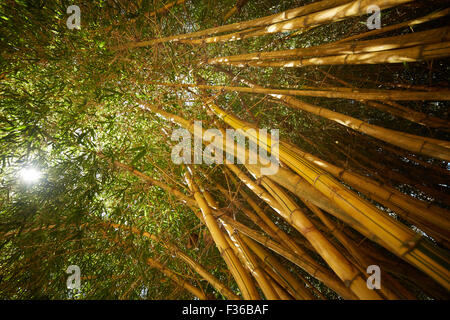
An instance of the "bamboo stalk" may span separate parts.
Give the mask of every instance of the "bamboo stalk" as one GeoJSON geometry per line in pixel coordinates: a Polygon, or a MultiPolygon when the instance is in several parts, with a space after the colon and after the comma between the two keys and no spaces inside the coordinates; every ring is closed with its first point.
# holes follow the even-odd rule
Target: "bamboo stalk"
{"type": "Polygon", "coordinates": [[[260,67],[301,67],[315,65],[349,65],[372,64],[400,63],[421,61],[424,60],[444,58],[450,56],[450,41],[445,41],[447,42],[418,45],[412,47],[381,51],[362,53],[334,55],[330,56],[323,56],[308,58],[300,58],[295,60],[271,61],[225,62],[224,63],[232,66],[243,67],[251,66],[260,67]]]}
{"type": "Polygon", "coordinates": [[[226,64],[230,62],[251,62],[253,64],[258,61],[262,61],[276,59],[286,59],[296,57],[319,57],[342,54],[351,55],[362,53],[378,52],[427,44],[442,42],[450,40],[449,31],[450,27],[442,27],[435,29],[403,35],[376,39],[372,40],[364,41],[346,42],[341,44],[331,43],[324,45],[293,49],[276,51],[251,53],[213,58],[206,60],[210,64],[221,63],[226,64]]]}
{"type": "Polygon", "coordinates": [[[431,223],[435,226],[442,228],[448,228],[449,224],[448,219],[445,218],[445,212],[442,212],[443,209],[438,210],[435,205],[431,211],[429,205],[421,201],[406,195],[391,187],[376,182],[366,177],[342,168],[333,165],[308,153],[304,152],[295,146],[290,145],[296,152],[307,160],[323,169],[353,187],[361,191],[370,197],[380,199],[395,211],[395,207],[400,207],[408,213],[403,215],[402,212],[397,212],[407,220],[412,216],[420,221],[431,223]]]}
{"type": "Polygon", "coordinates": [[[273,272],[275,274],[274,279],[286,290],[295,298],[304,300],[305,299],[309,300],[314,299],[314,296],[294,277],[292,275],[275,257],[262,247],[247,236],[243,235],[242,238],[250,248],[273,272]]]}
{"type": "Polygon", "coordinates": [[[335,44],[344,42],[351,41],[358,39],[365,38],[380,34],[385,33],[405,27],[411,27],[416,25],[425,23],[445,16],[450,14],[450,7],[436,12],[434,12],[420,18],[413,19],[408,21],[389,26],[384,27],[379,29],[375,29],[370,31],[345,38],[335,42],[335,44]]]}
{"type": "MultiPolygon", "coordinates": [[[[261,179],[261,183],[278,202],[282,208],[280,215],[300,232],[310,243],[319,254],[327,263],[344,283],[361,299],[380,299],[380,296],[375,292],[367,288],[366,284],[361,275],[352,265],[323,235],[311,222],[304,213],[284,191],[266,177],[257,176],[258,179],[261,179]]],[[[256,172],[251,173],[255,175],[256,172]]]]}
{"type": "Polygon", "coordinates": [[[329,273],[327,269],[316,263],[311,263],[302,259],[296,255],[292,254],[291,251],[286,249],[278,243],[272,240],[258,232],[234,220],[230,217],[223,215],[221,218],[240,232],[246,235],[290,261],[298,266],[313,277],[324,283],[328,287],[335,291],[339,295],[345,299],[357,299],[356,295],[345,286],[340,279],[329,273]]]}
{"type": "MultiPolygon", "coordinates": [[[[421,112],[418,112],[409,108],[403,106],[391,101],[384,101],[385,104],[383,104],[375,101],[359,100],[363,103],[367,105],[378,109],[382,111],[387,112],[394,115],[425,126],[432,127],[447,131],[450,126],[449,122],[439,118],[433,117],[421,112]]],[[[347,87],[354,88],[351,84],[319,68],[317,70],[326,75],[327,77],[332,79],[342,84],[347,87]]]]}
{"type": "MultiPolygon", "coordinates": [[[[363,268],[359,268],[361,272],[365,272],[366,268],[371,264],[367,258],[345,234],[339,230],[335,224],[318,208],[304,199],[302,200],[305,204],[313,213],[319,217],[319,218],[330,231],[330,232],[348,251],[356,261],[358,265],[363,268]]],[[[391,277],[389,282],[385,282],[383,286],[382,285],[379,292],[389,299],[394,300],[401,299],[391,288],[393,283],[397,281],[391,277]]],[[[410,299],[415,299],[417,298],[410,293],[407,297],[410,299]]],[[[400,284],[397,284],[397,288],[401,286],[400,284]]]]}
{"type": "Polygon", "coordinates": [[[230,246],[235,248],[238,252],[237,256],[240,256],[243,263],[254,277],[265,296],[269,300],[279,300],[280,298],[266,277],[263,271],[254,257],[245,244],[241,239],[239,234],[235,232],[235,231],[232,227],[222,220],[222,224],[227,232],[229,236],[230,242],[230,246]]]}
{"type": "Polygon", "coordinates": [[[222,91],[238,92],[260,94],[266,94],[274,96],[278,98],[277,96],[307,96],[329,98],[337,98],[361,100],[396,100],[403,101],[426,100],[441,100],[445,101],[450,100],[450,90],[442,90],[429,92],[423,91],[399,90],[358,89],[353,90],[348,88],[334,88],[330,90],[319,89],[315,90],[299,89],[284,89],[264,88],[259,86],[245,87],[194,84],[178,83],[170,83],[148,82],[148,83],[161,86],[206,89],[222,91]]]}
{"type": "Polygon", "coordinates": [[[247,299],[258,299],[259,296],[253,284],[245,272],[240,262],[230,247],[216,220],[211,214],[211,210],[193,179],[187,171],[185,176],[190,188],[194,193],[194,197],[203,215],[203,219],[210,232],[212,237],[218,248],[241,291],[244,298],[247,299]]]}
{"type": "MultiPolygon", "coordinates": [[[[371,230],[386,242],[387,248],[428,274],[445,287],[450,289],[450,276],[447,268],[448,260],[444,253],[422,237],[393,219],[368,202],[362,199],[339,183],[330,176],[306,160],[281,141],[279,148],[279,155],[281,160],[315,187],[331,200],[338,204],[341,208],[367,228],[371,230]]],[[[246,129],[248,125],[227,113],[215,105],[210,103],[208,107],[234,129],[246,129]]],[[[270,142],[261,140],[259,136],[250,131],[244,131],[248,137],[270,152],[270,142]]]]}
{"type": "MultiPolygon", "coordinates": [[[[443,141],[439,144],[426,138],[403,133],[373,125],[354,118],[325,108],[319,107],[313,105],[286,95],[270,94],[274,97],[290,107],[303,110],[338,123],[354,130],[371,136],[378,139],[408,150],[445,160],[450,160],[450,149],[445,147],[447,143],[443,141]]],[[[254,89],[262,88],[242,78],[239,79],[254,89]]],[[[386,96],[387,100],[392,100],[392,99],[386,96]]],[[[376,100],[381,100],[379,96],[376,100]]]]}
{"type": "Polygon", "coordinates": [[[372,5],[376,5],[380,7],[380,9],[385,9],[412,1],[413,0],[358,0],[335,7],[305,15],[286,21],[271,24],[265,27],[260,30],[247,35],[237,38],[236,34],[231,34],[200,39],[189,40],[185,40],[186,43],[197,44],[239,40],[248,38],[276,33],[284,32],[321,25],[327,23],[339,21],[348,18],[365,14],[368,7],[372,5]]]}
{"type": "Polygon", "coordinates": [[[224,23],[226,21],[233,15],[237,12],[241,10],[241,8],[249,1],[247,0],[238,0],[236,4],[226,13],[223,19],[224,23]]]}
{"type": "Polygon", "coordinates": [[[171,270],[167,268],[159,262],[151,258],[147,258],[146,262],[150,266],[160,271],[177,284],[181,287],[187,290],[192,294],[197,297],[201,300],[207,300],[207,298],[205,294],[197,288],[187,282],[186,280],[182,279],[172,271],[171,270]]]}
{"type": "Polygon", "coordinates": [[[119,50],[128,48],[141,47],[147,46],[170,41],[177,41],[185,39],[201,37],[224,32],[244,30],[250,28],[260,27],[278,22],[285,21],[295,18],[295,17],[315,12],[348,2],[351,0],[325,0],[323,1],[316,2],[309,5],[288,10],[283,12],[268,16],[252,20],[230,24],[228,25],[212,28],[186,34],[170,36],[152,40],[132,43],[125,44],[117,48],[119,50]]]}

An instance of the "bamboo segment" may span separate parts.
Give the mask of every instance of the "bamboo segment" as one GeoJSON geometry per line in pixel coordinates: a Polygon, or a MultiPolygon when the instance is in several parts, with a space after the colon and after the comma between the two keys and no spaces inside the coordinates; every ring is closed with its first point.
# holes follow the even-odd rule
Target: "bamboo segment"
{"type": "MultiPolygon", "coordinates": [[[[290,107],[306,111],[319,116],[338,123],[354,130],[368,135],[399,147],[413,152],[430,156],[448,161],[450,158],[450,150],[446,147],[447,143],[443,141],[438,144],[426,138],[412,135],[384,128],[370,124],[354,118],[325,108],[319,107],[313,105],[286,95],[278,94],[270,94],[274,97],[290,107]]],[[[242,78],[239,79],[254,89],[262,88],[242,78]]],[[[379,95],[375,100],[382,100],[379,95]]],[[[392,99],[385,96],[387,101],[392,99]]],[[[371,100],[371,98],[367,99],[362,100],[371,100]]]]}
{"type": "Polygon", "coordinates": [[[337,55],[351,55],[363,53],[377,52],[435,43],[448,41],[450,40],[449,27],[443,27],[430,30],[403,35],[376,39],[375,40],[347,42],[341,44],[331,43],[324,45],[302,48],[277,51],[261,52],[221,57],[208,59],[209,64],[221,63],[226,64],[233,62],[239,62],[245,64],[258,66],[257,62],[266,60],[295,58],[314,57],[318,59],[318,57],[337,55]]]}
{"type": "MultiPolygon", "coordinates": [[[[296,153],[303,157],[307,160],[328,172],[369,196],[375,198],[379,198],[395,211],[396,206],[406,210],[407,214],[402,215],[402,211],[397,213],[401,215],[407,220],[412,216],[420,221],[422,221],[426,224],[430,223],[437,227],[445,230],[449,230],[449,222],[446,216],[447,212],[434,206],[433,207],[421,201],[406,195],[393,188],[386,185],[382,185],[368,178],[333,165],[325,161],[305,152],[294,146],[289,145],[292,149],[296,153]],[[393,207],[390,203],[394,205],[393,207]]],[[[449,238],[444,234],[444,238],[449,238]]]]}
{"type": "MultiPolygon", "coordinates": [[[[384,104],[374,101],[359,100],[363,103],[380,110],[422,125],[430,127],[438,128],[442,130],[448,131],[450,127],[450,122],[434,117],[430,116],[427,114],[410,109],[391,101],[384,101],[384,104]]],[[[318,68],[318,72],[319,71],[325,74],[327,78],[330,78],[344,85],[344,86],[354,88],[351,84],[345,81],[318,68]]],[[[430,142],[438,143],[438,141],[432,141],[430,142]]]]}
{"type": "Polygon", "coordinates": [[[314,297],[306,290],[305,286],[300,283],[276,258],[263,248],[251,239],[244,235],[242,238],[250,248],[260,259],[266,263],[275,274],[275,277],[279,279],[278,283],[279,282],[282,286],[285,289],[294,297],[298,299],[314,299],[314,297]]]}
{"type": "MultiPolygon", "coordinates": [[[[329,175],[302,157],[281,141],[279,148],[279,156],[282,161],[339,206],[351,216],[384,241],[388,249],[417,267],[432,277],[446,288],[450,288],[449,259],[443,252],[419,235],[390,217],[368,202],[362,199],[342,185],[329,175]]],[[[209,103],[210,108],[214,112],[228,124],[235,129],[246,129],[248,125],[214,105],[209,103]]],[[[270,152],[270,143],[249,131],[245,131],[248,137],[270,152]]]]}
{"type": "Polygon", "coordinates": [[[385,33],[405,27],[410,27],[444,17],[445,16],[450,14],[450,7],[436,12],[434,12],[422,17],[397,24],[389,26],[384,27],[379,29],[376,29],[342,39],[333,43],[337,44],[343,42],[352,41],[358,39],[365,38],[380,34],[385,33]]]}
{"type": "MultiPolygon", "coordinates": [[[[331,98],[337,98],[361,100],[396,100],[403,101],[426,100],[430,100],[434,101],[441,100],[445,101],[450,100],[450,90],[445,89],[437,91],[428,92],[424,91],[389,90],[367,89],[352,90],[348,88],[334,88],[330,90],[319,89],[315,90],[299,89],[282,89],[264,88],[259,86],[245,87],[194,84],[178,83],[158,83],[148,82],[148,83],[162,86],[192,88],[218,90],[259,94],[267,94],[279,98],[286,96],[305,96],[331,98]]],[[[437,44],[440,46],[446,46],[446,44],[437,44]]],[[[322,59],[328,58],[324,56],[322,59]]]]}
{"type": "Polygon", "coordinates": [[[147,46],[170,41],[179,41],[185,39],[201,37],[224,32],[244,30],[250,28],[260,27],[278,22],[286,21],[294,18],[300,16],[337,6],[350,1],[351,0],[324,0],[300,7],[281,12],[273,15],[247,21],[235,23],[223,26],[203,30],[186,34],[172,36],[146,41],[131,43],[126,44],[117,48],[117,49],[121,49],[139,47],[147,46]]]}
{"type": "Polygon", "coordinates": [[[355,16],[363,15],[367,13],[367,8],[373,5],[377,5],[381,9],[385,9],[407,3],[412,1],[410,0],[357,0],[340,6],[314,13],[296,18],[289,21],[276,23],[269,26],[265,27],[261,34],[264,34],[288,31],[321,24],[338,21],[347,18],[355,16]]]}
{"type": "Polygon", "coordinates": [[[247,247],[238,234],[234,231],[232,227],[222,220],[222,224],[227,231],[231,242],[230,246],[235,247],[238,252],[239,252],[238,256],[242,257],[243,264],[247,266],[248,269],[255,279],[263,292],[267,300],[279,300],[280,298],[266,277],[264,272],[259,265],[257,261],[247,247]]]}
{"type": "Polygon", "coordinates": [[[234,34],[228,34],[220,36],[211,37],[200,39],[188,40],[184,40],[185,43],[195,44],[210,43],[228,41],[232,41],[270,34],[283,32],[316,26],[331,22],[339,21],[348,18],[365,14],[368,7],[375,5],[379,6],[381,10],[399,5],[403,3],[411,2],[413,0],[357,0],[346,4],[318,12],[316,12],[295,18],[288,21],[271,24],[259,30],[246,35],[234,34]]]}
{"type": "Polygon", "coordinates": [[[286,292],[277,282],[273,280],[272,274],[269,275],[269,274],[265,268],[265,270],[266,274],[269,279],[272,278],[271,284],[281,300],[293,300],[293,297],[286,292]]]}
{"type": "Polygon", "coordinates": [[[168,11],[174,6],[179,4],[183,4],[187,1],[185,0],[177,0],[166,4],[162,7],[157,10],[150,13],[149,15],[150,17],[154,17],[160,14],[166,13],[168,11]]]}
{"type": "Polygon", "coordinates": [[[259,296],[252,282],[248,277],[240,262],[230,247],[218,225],[215,218],[211,215],[211,210],[203,196],[200,192],[198,187],[189,173],[186,172],[186,179],[188,182],[189,186],[194,193],[194,197],[203,215],[203,219],[210,232],[212,237],[225,261],[227,263],[228,267],[240,289],[244,298],[247,299],[258,299],[259,296]]]}
{"type": "MultiPolygon", "coordinates": [[[[319,217],[319,218],[330,231],[330,232],[346,249],[352,256],[360,267],[362,267],[358,269],[362,272],[365,272],[368,266],[371,265],[367,258],[345,234],[339,230],[335,224],[318,208],[304,199],[302,200],[305,204],[313,213],[319,217]]],[[[397,281],[391,277],[389,282],[383,284],[380,289],[380,293],[390,300],[397,300],[401,298],[391,289],[393,282],[397,281]]],[[[408,298],[413,299],[417,298],[411,294],[409,294],[408,298]]],[[[396,285],[401,286],[400,283],[396,285]]]]}
{"type": "Polygon", "coordinates": [[[249,1],[247,0],[238,0],[236,4],[226,13],[223,19],[224,23],[226,21],[233,15],[237,12],[241,10],[241,8],[249,1]]]}
{"type": "Polygon", "coordinates": [[[201,300],[207,300],[207,298],[205,294],[197,288],[190,284],[188,282],[177,275],[174,272],[167,268],[159,262],[151,258],[147,258],[147,261],[146,259],[147,264],[154,268],[159,270],[160,271],[173,281],[180,286],[184,288],[197,297],[201,300]]]}
{"type": "Polygon", "coordinates": [[[336,277],[323,267],[315,262],[311,263],[302,259],[296,255],[292,254],[290,250],[285,249],[283,246],[254,230],[234,220],[230,217],[224,215],[219,217],[239,231],[285,258],[298,266],[313,277],[323,282],[325,285],[333,290],[344,299],[357,299],[357,296],[345,286],[340,279],[336,277]]]}
{"type": "Polygon", "coordinates": [[[261,178],[261,183],[278,202],[284,208],[279,214],[300,232],[309,242],[348,287],[361,299],[380,299],[380,297],[375,291],[368,289],[361,275],[343,255],[331,244],[311,222],[303,212],[287,194],[280,188],[266,177],[257,176],[258,179],[261,178]]]}
{"type": "MultiPolygon", "coordinates": [[[[419,45],[407,48],[375,52],[336,55],[330,56],[322,56],[310,58],[302,58],[294,60],[274,61],[265,62],[261,61],[235,62],[226,62],[226,64],[239,67],[253,66],[258,67],[299,67],[315,65],[349,65],[372,64],[398,63],[413,62],[424,60],[444,58],[450,56],[450,41],[440,43],[436,43],[424,45],[419,45]]],[[[442,99],[447,100],[448,98],[443,97],[442,99]]],[[[397,98],[393,100],[402,100],[397,98]]]]}

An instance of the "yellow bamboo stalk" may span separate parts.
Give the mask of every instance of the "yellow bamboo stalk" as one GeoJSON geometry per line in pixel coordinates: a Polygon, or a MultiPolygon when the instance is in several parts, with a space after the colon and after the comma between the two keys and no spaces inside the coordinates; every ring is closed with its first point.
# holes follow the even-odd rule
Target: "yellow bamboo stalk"
{"type": "Polygon", "coordinates": [[[271,284],[281,300],[293,300],[293,297],[286,292],[277,282],[278,281],[273,280],[272,274],[269,274],[267,269],[265,267],[264,270],[270,282],[271,279],[271,284]]]}
{"type": "MultiPolygon", "coordinates": [[[[445,89],[431,92],[423,91],[399,90],[363,89],[337,88],[333,88],[333,90],[325,89],[308,90],[306,89],[283,89],[265,88],[258,86],[248,87],[244,87],[195,84],[177,83],[170,83],[148,82],[148,83],[162,86],[205,89],[209,89],[213,90],[261,94],[268,94],[276,97],[281,96],[306,96],[330,98],[337,98],[363,100],[396,100],[403,101],[426,100],[450,100],[450,90],[445,89]]],[[[328,57],[322,57],[319,59],[325,59],[328,57]]],[[[445,44],[437,44],[440,46],[445,44]]]]}
{"type": "Polygon", "coordinates": [[[278,202],[283,209],[279,214],[300,232],[304,236],[338,276],[356,295],[362,299],[380,299],[380,296],[375,292],[367,288],[366,283],[359,271],[341,254],[315,226],[304,213],[288,195],[278,186],[266,177],[256,176],[261,179],[261,183],[278,202]]]}
{"type": "Polygon", "coordinates": [[[325,10],[305,15],[286,21],[271,24],[259,30],[247,35],[237,38],[236,34],[230,34],[200,39],[189,40],[184,41],[193,44],[210,43],[222,41],[232,41],[270,34],[290,31],[308,27],[321,25],[327,23],[338,21],[348,18],[365,14],[368,7],[372,5],[376,5],[380,7],[380,9],[385,9],[412,1],[413,0],[357,0],[352,2],[325,10]]]}
{"type": "MultiPolygon", "coordinates": [[[[373,125],[346,115],[324,108],[313,105],[286,95],[278,94],[270,94],[274,97],[290,107],[303,110],[338,123],[344,126],[351,128],[356,131],[366,134],[378,139],[397,146],[404,149],[445,160],[450,160],[450,148],[446,147],[448,142],[442,141],[439,143],[423,137],[408,134],[393,130],[388,129],[373,125]]],[[[255,85],[244,79],[239,79],[254,89],[263,89],[259,86],[255,85]]],[[[388,96],[386,100],[392,100],[388,96]]],[[[376,100],[381,100],[379,96],[376,100]]],[[[367,99],[362,100],[371,100],[371,98],[367,99]]]]}
{"type": "Polygon", "coordinates": [[[278,281],[278,283],[294,297],[298,299],[305,300],[303,299],[309,300],[314,299],[314,296],[306,289],[304,285],[293,276],[275,257],[262,247],[247,236],[243,235],[242,237],[245,242],[250,248],[263,262],[268,265],[275,275],[274,279],[278,281]]]}
{"type": "MultiPolygon", "coordinates": [[[[297,148],[292,146],[296,152],[301,153],[305,158],[361,192],[367,195],[372,199],[389,208],[406,220],[416,225],[440,242],[446,243],[448,236],[448,232],[442,227],[448,223],[428,225],[433,217],[439,215],[431,208],[427,208],[425,203],[409,196],[405,195],[393,188],[386,186],[347,170],[333,165],[314,156],[304,152],[297,148]]],[[[352,218],[341,209],[313,187],[302,178],[286,168],[280,167],[276,175],[268,175],[270,179],[287,189],[302,199],[307,199],[316,206],[328,212],[365,236],[371,240],[383,246],[387,245],[372,232],[361,225],[359,222],[352,218]]],[[[259,167],[255,165],[246,165],[248,166],[259,172],[259,167]]],[[[443,216],[436,219],[445,219],[443,216]]]]}
{"type": "Polygon", "coordinates": [[[225,221],[239,231],[239,232],[244,234],[256,241],[295,264],[313,277],[322,282],[328,287],[334,291],[343,298],[351,300],[358,299],[356,295],[345,286],[342,281],[322,266],[315,262],[313,263],[309,262],[294,254],[289,250],[283,247],[283,246],[258,232],[240,223],[225,215],[221,215],[220,218],[225,221]]]}
{"type": "Polygon", "coordinates": [[[203,219],[210,232],[212,237],[218,248],[241,291],[244,299],[258,299],[259,297],[258,293],[251,280],[247,276],[240,262],[230,247],[216,220],[211,214],[211,210],[193,179],[187,171],[185,176],[190,188],[194,194],[194,197],[203,215],[203,219]]]}
{"type": "MultiPolygon", "coordinates": [[[[302,200],[305,204],[323,223],[329,230],[332,235],[341,243],[356,261],[357,263],[355,264],[362,273],[364,273],[370,264],[367,258],[357,247],[342,231],[338,229],[336,225],[318,208],[304,199],[302,200]]],[[[397,281],[391,277],[389,282],[384,283],[384,284],[380,289],[380,293],[390,300],[396,300],[401,299],[391,288],[393,282],[397,281]]],[[[407,298],[414,299],[417,298],[410,294],[407,298]]]]}
{"type": "Polygon", "coordinates": [[[252,20],[230,24],[228,25],[212,28],[186,34],[170,36],[162,38],[145,41],[126,44],[117,48],[118,50],[122,49],[147,46],[170,41],[179,41],[184,39],[195,38],[225,32],[243,30],[245,29],[259,27],[278,22],[290,20],[296,17],[315,12],[348,2],[351,0],[325,0],[310,4],[305,6],[299,7],[268,16],[252,20]]]}
{"type": "Polygon", "coordinates": [[[292,19],[289,21],[276,23],[269,26],[265,27],[261,34],[267,34],[279,32],[283,32],[330,22],[339,21],[354,16],[365,15],[367,12],[367,8],[373,5],[377,5],[381,9],[386,9],[406,3],[411,2],[411,0],[357,0],[343,5],[307,15],[292,19]]]}
{"type": "Polygon", "coordinates": [[[337,44],[335,42],[324,45],[293,49],[276,51],[251,53],[213,58],[206,60],[210,64],[236,62],[253,62],[276,59],[287,59],[295,57],[319,57],[342,54],[351,54],[377,52],[434,43],[442,42],[450,40],[449,31],[450,27],[442,27],[435,29],[403,35],[376,39],[365,41],[348,42],[337,44]]]}
{"type": "MultiPolygon", "coordinates": [[[[233,62],[222,62],[225,64],[233,66],[242,67],[252,66],[259,67],[299,67],[315,65],[349,65],[372,64],[400,63],[421,61],[423,60],[444,58],[450,56],[450,42],[446,41],[441,43],[423,44],[410,47],[383,51],[369,52],[350,54],[344,54],[328,56],[321,56],[309,58],[299,58],[294,60],[272,61],[255,61],[233,62]]],[[[403,100],[403,98],[393,100],[403,100]]]]}
{"type": "MultiPolygon", "coordinates": [[[[353,172],[333,165],[321,159],[303,151],[293,145],[289,144],[293,151],[307,160],[335,176],[358,190],[359,190],[375,200],[379,199],[390,208],[395,211],[396,206],[406,211],[405,213],[397,210],[399,215],[403,216],[407,221],[412,217],[419,220],[445,230],[449,230],[450,226],[446,216],[448,212],[441,208],[427,204],[419,200],[406,195],[391,187],[384,185],[353,172]]],[[[448,238],[444,233],[444,238],[448,238]]]]}
{"type": "Polygon", "coordinates": [[[226,222],[222,221],[222,224],[227,232],[231,241],[230,246],[234,247],[238,252],[238,256],[240,256],[242,262],[247,268],[254,277],[265,296],[269,300],[279,300],[280,298],[266,277],[263,271],[256,260],[253,256],[251,251],[247,248],[245,244],[241,239],[239,234],[229,225],[226,222]]]}
{"type": "MultiPolygon", "coordinates": [[[[363,103],[367,105],[375,108],[382,111],[387,112],[394,115],[425,126],[437,128],[447,131],[450,127],[450,123],[448,121],[434,117],[424,113],[413,110],[409,108],[403,106],[395,102],[389,101],[384,101],[385,104],[383,104],[375,101],[359,100],[363,103]]],[[[330,78],[344,85],[344,86],[354,88],[351,84],[319,68],[318,67],[318,71],[319,71],[326,75],[327,78],[330,78]]],[[[437,144],[437,141],[433,142],[437,144]]]]}
{"type": "Polygon", "coordinates": [[[442,10],[434,12],[422,17],[393,25],[384,27],[379,29],[375,29],[370,31],[345,38],[338,41],[334,42],[336,44],[344,42],[351,41],[358,39],[370,37],[380,34],[385,33],[405,27],[409,26],[410,27],[420,24],[428,22],[432,20],[438,19],[450,14],[450,7],[442,10]]]}
{"type": "Polygon", "coordinates": [[[224,22],[228,20],[228,19],[242,8],[248,1],[249,0],[238,0],[234,6],[226,13],[223,19],[224,22]]]}
{"type": "Polygon", "coordinates": [[[158,16],[156,15],[161,14],[165,13],[171,9],[169,8],[171,8],[176,5],[185,3],[187,1],[185,0],[177,0],[166,4],[162,7],[156,10],[151,12],[148,16],[153,17],[158,16]]]}
{"type": "MultiPolygon", "coordinates": [[[[386,214],[345,187],[329,175],[296,153],[285,144],[281,142],[279,148],[279,156],[282,161],[339,206],[350,215],[368,229],[374,233],[388,245],[388,249],[425,272],[446,288],[450,288],[450,274],[447,268],[449,264],[448,257],[439,249],[419,235],[400,223],[394,220],[386,214]]],[[[246,124],[210,102],[209,107],[229,125],[236,129],[243,129],[248,128],[246,124]]],[[[271,143],[257,135],[250,131],[245,131],[248,137],[270,152],[271,143]]]]}
{"type": "Polygon", "coordinates": [[[207,300],[207,298],[205,294],[197,288],[194,286],[190,284],[184,279],[182,279],[172,271],[171,270],[167,268],[159,262],[151,258],[147,258],[146,262],[150,266],[160,271],[178,285],[187,290],[192,294],[197,297],[201,300],[207,300]]]}

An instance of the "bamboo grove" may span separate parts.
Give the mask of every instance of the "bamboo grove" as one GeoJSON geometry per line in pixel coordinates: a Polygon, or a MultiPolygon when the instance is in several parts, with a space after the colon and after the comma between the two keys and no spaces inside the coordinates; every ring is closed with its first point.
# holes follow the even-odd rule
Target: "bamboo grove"
{"type": "Polygon", "coordinates": [[[66,26],[68,1],[7,0],[0,4],[0,131],[0,204],[0,297],[6,299],[267,299],[271,300],[380,299],[448,299],[450,286],[450,222],[449,218],[450,144],[449,127],[450,73],[450,8],[446,1],[379,0],[264,1],[175,1],[125,0],[80,1],[81,29],[70,29],[66,26]],[[218,147],[200,162],[173,163],[171,156],[178,141],[172,133],[183,128],[191,135],[215,128],[220,135],[204,140],[200,150],[218,147]],[[275,174],[267,174],[268,163],[248,161],[257,153],[245,147],[252,144],[268,155],[278,155],[279,167],[275,174]],[[81,289],[66,288],[67,266],[78,265],[81,271],[81,289]],[[368,8],[376,6],[381,10],[381,28],[368,29],[368,8]],[[381,270],[381,286],[375,289],[368,286],[368,267],[376,265],[381,270]],[[25,167],[40,170],[40,180],[31,184],[19,179],[25,167]],[[236,162],[212,162],[231,149],[242,155],[236,162]],[[261,128],[279,129],[279,143],[259,133],[261,128]],[[245,134],[245,144],[227,138],[230,128],[245,134]]]}

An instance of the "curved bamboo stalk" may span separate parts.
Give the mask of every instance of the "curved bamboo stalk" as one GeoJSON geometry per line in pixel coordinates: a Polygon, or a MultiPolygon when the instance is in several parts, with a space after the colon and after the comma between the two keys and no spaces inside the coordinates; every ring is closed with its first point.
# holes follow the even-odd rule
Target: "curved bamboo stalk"
{"type": "Polygon", "coordinates": [[[274,279],[272,275],[273,274],[269,274],[267,266],[264,266],[267,268],[264,268],[265,273],[274,289],[282,301],[283,300],[293,300],[293,297],[282,288],[274,279]]]}
{"type": "Polygon", "coordinates": [[[432,207],[424,202],[406,195],[391,187],[381,184],[361,175],[333,165],[321,159],[303,151],[293,145],[289,144],[295,153],[299,154],[307,160],[335,176],[351,186],[364,193],[370,197],[380,199],[384,201],[388,207],[392,207],[393,211],[396,207],[400,207],[408,213],[402,215],[402,212],[397,212],[407,220],[412,217],[424,222],[426,224],[430,223],[439,228],[449,229],[449,220],[445,217],[446,211],[435,206],[432,207]]]}
{"type": "Polygon", "coordinates": [[[234,6],[226,13],[223,19],[224,23],[226,21],[237,12],[241,10],[241,8],[249,1],[247,0],[238,0],[234,6]]]}
{"type": "MultiPolygon", "coordinates": [[[[323,223],[329,230],[332,235],[339,241],[352,256],[360,267],[359,269],[361,272],[365,272],[367,267],[372,264],[368,260],[367,258],[345,234],[318,208],[304,199],[302,200],[305,204],[323,223]]],[[[394,300],[400,299],[400,296],[398,295],[391,289],[393,284],[396,280],[390,277],[390,281],[386,281],[380,289],[381,294],[382,294],[389,299],[394,300]]],[[[412,299],[416,299],[417,298],[405,289],[401,291],[410,293],[405,298],[412,299]]],[[[402,287],[398,282],[394,285],[397,287],[402,287]]]]}

